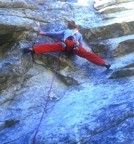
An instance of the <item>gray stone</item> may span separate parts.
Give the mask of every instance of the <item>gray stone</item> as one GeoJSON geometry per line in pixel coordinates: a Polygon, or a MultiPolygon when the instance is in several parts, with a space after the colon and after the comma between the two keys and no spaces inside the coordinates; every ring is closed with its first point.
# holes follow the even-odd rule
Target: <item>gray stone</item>
{"type": "Polygon", "coordinates": [[[123,3],[128,2],[134,1],[132,0],[95,0],[95,5],[93,6],[97,9],[101,9],[105,7],[110,6],[116,4],[121,3],[125,2],[123,3]]]}
{"type": "Polygon", "coordinates": [[[112,23],[108,24],[109,25],[100,26],[96,28],[97,27],[92,28],[88,28],[84,27],[86,28],[82,30],[83,33],[86,38],[87,39],[91,41],[102,40],[104,40],[112,38],[120,37],[122,36],[129,35],[133,34],[134,31],[133,26],[133,24],[134,26],[133,21],[129,21],[131,22],[115,23],[116,22],[112,23]]]}
{"type": "Polygon", "coordinates": [[[134,96],[133,92],[134,86],[134,62],[133,41],[134,37],[133,16],[134,11],[123,7],[133,1],[131,0],[101,1],[98,5],[96,0],[96,11],[93,7],[94,0],[87,1],[87,6],[81,2],[60,0],[61,1],[47,0],[1,0],[0,5],[0,79],[0,144],[10,143],[11,144],[32,144],[35,137],[35,143],[44,144],[69,144],[73,143],[86,144],[134,144],[134,133],[133,129],[134,121],[134,96]],[[72,54],[62,53],[59,59],[59,53],[51,53],[39,55],[34,55],[34,63],[30,54],[23,54],[21,49],[44,43],[52,43],[58,40],[45,36],[37,35],[38,31],[57,31],[65,29],[67,20],[75,20],[79,26],[81,32],[86,40],[83,45],[86,49],[103,57],[106,62],[111,64],[109,71],[102,67],[96,66],[87,60],[72,54]],[[39,127],[37,132],[38,125],[39,127]],[[35,136],[36,131],[37,135],[35,136]]]}
{"type": "Polygon", "coordinates": [[[120,56],[130,54],[128,53],[133,53],[134,52],[133,47],[134,43],[134,39],[131,39],[127,40],[123,42],[120,43],[117,48],[115,48],[113,52],[115,56],[120,56]]]}
{"type": "MultiPolygon", "coordinates": [[[[112,78],[110,79],[114,78],[115,79],[125,77],[133,76],[134,74],[134,68],[123,68],[125,69],[120,69],[116,70],[111,74],[109,78],[112,78]]],[[[132,66],[132,65],[131,64],[131,66],[132,66]]]]}

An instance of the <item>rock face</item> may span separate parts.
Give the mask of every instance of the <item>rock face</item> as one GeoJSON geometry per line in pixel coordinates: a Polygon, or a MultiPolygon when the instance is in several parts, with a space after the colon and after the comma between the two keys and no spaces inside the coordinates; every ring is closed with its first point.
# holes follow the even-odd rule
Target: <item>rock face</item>
{"type": "Polygon", "coordinates": [[[54,0],[1,0],[0,5],[0,91],[0,144],[5,144],[7,143],[14,144],[78,144],[133,144],[134,142],[134,80],[134,52],[133,48],[134,42],[134,12],[133,8],[134,4],[133,0],[91,0],[83,2],[79,1],[61,0],[55,2],[54,0]],[[97,66],[80,57],[63,53],[53,53],[38,55],[34,55],[34,62],[31,54],[23,54],[22,49],[27,47],[31,47],[39,43],[52,43],[56,40],[45,36],[43,37],[38,35],[38,31],[42,30],[47,31],[52,31],[63,30],[66,26],[66,20],[75,20],[80,27],[80,30],[83,35],[85,40],[84,47],[87,49],[96,53],[105,59],[111,66],[111,70],[105,70],[105,68],[97,66]],[[56,69],[56,76],[54,72],[56,69]]]}

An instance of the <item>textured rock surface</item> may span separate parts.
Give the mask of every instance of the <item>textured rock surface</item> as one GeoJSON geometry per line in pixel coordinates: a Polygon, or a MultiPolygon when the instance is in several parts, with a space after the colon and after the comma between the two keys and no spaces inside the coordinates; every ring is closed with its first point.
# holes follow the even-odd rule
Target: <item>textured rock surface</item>
{"type": "Polygon", "coordinates": [[[32,144],[34,135],[36,131],[43,112],[45,107],[45,103],[49,93],[53,76],[53,71],[57,66],[57,74],[55,77],[47,108],[47,112],[45,113],[35,139],[36,144],[110,144],[134,144],[134,80],[134,52],[133,48],[134,40],[134,29],[133,8],[134,2],[131,0],[98,0],[80,1],[60,0],[55,2],[54,0],[1,0],[0,3],[0,144],[32,144]],[[48,37],[37,36],[37,31],[41,30],[48,31],[54,31],[66,28],[66,20],[76,20],[79,25],[82,33],[86,41],[84,45],[87,49],[91,50],[101,56],[112,65],[110,70],[97,66],[80,57],[63,53],[58,60],[59,54],[52,53],[34,56],[34,63],[30,54],[23,55],[22,49],[26,47],[31,47],[33,44],[54,42],[55,40],[48,37]]]}

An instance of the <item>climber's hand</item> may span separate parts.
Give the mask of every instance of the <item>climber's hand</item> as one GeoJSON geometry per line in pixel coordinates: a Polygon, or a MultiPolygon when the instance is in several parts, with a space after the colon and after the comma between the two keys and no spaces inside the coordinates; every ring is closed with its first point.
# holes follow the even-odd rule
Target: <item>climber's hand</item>
{"type": "Polygon", "coordinates": [[[45,32],[42,31],[38,33],[41,35],[45,35],[45,32]]]}

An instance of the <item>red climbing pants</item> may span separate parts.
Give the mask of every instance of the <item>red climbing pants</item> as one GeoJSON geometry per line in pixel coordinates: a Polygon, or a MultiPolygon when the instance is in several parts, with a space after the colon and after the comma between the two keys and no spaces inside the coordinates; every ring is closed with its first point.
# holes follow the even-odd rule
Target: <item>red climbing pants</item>
{"type": "Polygon", "coordinates": [[[102,66],[106,64],[104,60],[97,55],[86,50],[81,46],[80,46],[76,48],[74,48],[75,43],[74,42],[70,40],[66,40],[66,46],[67,44],[66,48],[63,47],[61,43],[62,42],[58,42],[51,44],[41,44],[33,47],[35,54],[40,54],[50,52],[61,52],[66,51],[70,52],[68,51],[73,51],[73,53],[88,60],[89,61],[97,65],[102,66]]]}

